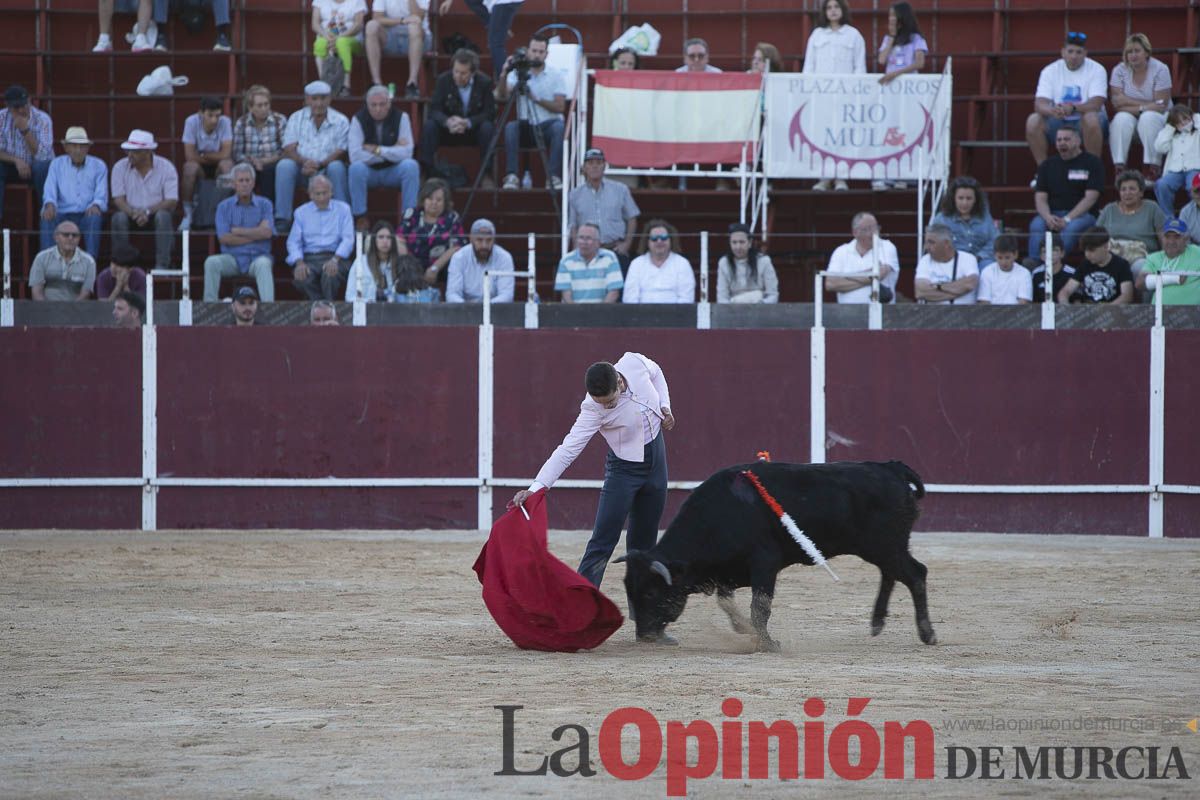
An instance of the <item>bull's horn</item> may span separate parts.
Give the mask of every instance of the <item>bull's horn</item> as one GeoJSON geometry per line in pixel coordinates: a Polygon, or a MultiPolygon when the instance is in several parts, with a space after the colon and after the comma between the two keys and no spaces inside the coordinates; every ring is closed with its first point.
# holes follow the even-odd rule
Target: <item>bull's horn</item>
{"type": "Polygon", "coordinates": [[[672,586],[672,579],[668,568],[662,563],[656,560],[651,563],[650,568],[652,571],[660,575],[668,586],[672,586]]]}
{"type": "Polygon", "coordinates": [[[615,564],[618,563],[622,563],[626,561],[628,555],[623,555],[614,559],[611,563],[615,564]]]}

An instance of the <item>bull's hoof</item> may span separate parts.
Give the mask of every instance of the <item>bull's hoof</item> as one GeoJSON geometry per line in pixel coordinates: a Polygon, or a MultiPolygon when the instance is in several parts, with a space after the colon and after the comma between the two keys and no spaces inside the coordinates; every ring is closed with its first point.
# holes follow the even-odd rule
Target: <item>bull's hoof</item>
{"type": "Polygon", "coordinates": [[[884,627],[884,621],[880,621],[876,622],[871,622],[871,636],[877,636],[883,631],[884,627]]]}
{"type": "Polygon", "coordinates": [[[756,649],[759,652],[779,653],[782,649],[779,642],[768,636],[764,636],[759,639],[756,649]]]}
{"type": "Polygon", "coordinates": [[[927,645],[935,645],[937,642],[937,637],[931,625],[927,624],[919,626],[919,635],[922,642],[927,645]]]}
{"type": "Polygon", "coordinates": [[[636,640],[640,643],[664,646],[679,646],[678,640],[665,632],[652,636],[638,636],[636,640]]]}
{"type": "Polygon", "coordinates": [[[732,628],[736,633],[743,634],[748,634],[755,633],[753,626],[746,622],[733,620],[735,621],[731,621],[732,628]]]}

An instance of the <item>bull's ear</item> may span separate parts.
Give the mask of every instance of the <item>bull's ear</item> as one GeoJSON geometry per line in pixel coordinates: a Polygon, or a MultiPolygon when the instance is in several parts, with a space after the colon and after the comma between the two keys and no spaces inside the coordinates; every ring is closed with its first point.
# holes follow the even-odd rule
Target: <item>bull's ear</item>
{"type": "Polygon", "coordinates": [[[672,578],[669,570],[662,562],[655,560],[650,565],[651,571],[661,576],[669,588],[672,585],[672,578]]]}
{"type": "Polygon", "coordinates": [[[610,563],[614,564],[621,563],[625,562],[627,558],[627,555],[623,555],[614,559],[610,563]]]}

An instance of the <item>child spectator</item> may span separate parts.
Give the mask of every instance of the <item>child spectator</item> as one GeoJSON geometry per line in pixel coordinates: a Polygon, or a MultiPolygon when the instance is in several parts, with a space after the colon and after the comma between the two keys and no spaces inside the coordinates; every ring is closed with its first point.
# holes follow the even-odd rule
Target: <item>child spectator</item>
{"type": "Polygon", "coordinates": [[[332,49],[340,60],[345,75],[339,96],[349,96],[351,92],[351,76],[353,55],[364,56],[363,42],[357,37],[364,29],[364,19],[368,10],[364,0],[314,0],[311,22],[312,30],[317,36],[313,46],[313,52],[316,60],[318,75],[322,75],[322,65],[332,49]]]}
{"type": "MultiPolygon", "coordinates": [[[[1056,232],[1052,237],[1052,254],[1051,258],[1052,270],[1051,286],[1052,298],[1056,296],[1069,279],[1073,278],[1076,270],[1071,266],[1064,263],[1064,249],[1061,237],[1056,232]]],[[[1033,303],[1045,302],[1045,283],[1046,257],[1044,237],[1039,247],[1039,259],[1025,264],[1030,270],[1033,283],[1033,303]]]]}
{"type": "Polygon", "coordinates": [[[1020,247],[1016,237],[1009,235],[1002,235],[996,238],[994,248],[994,261],[982,270],[976,302],[983,304],[1029,304],[1033,296],[1032,275],[1026,267],[1018,263],[1020,247]]]}
{"type": "Polygon", "coordinates": [[[1061,304],[1075,302],[1091,304],[1128,304],[1134,301],[1134,282],[1129,262],[1111,253],[1109,246],[1109,234],[1107,230],[1097,226],[1086,231],[1081,238],[1081,247],[1084,253],[1084,262],[1057,292],[1057,301],[1061,304]]]}
{"type": "MultiPolygon", "coordinates": [[[[902,75],[918,72],[924,68],[929,48],[921,33],[911,5],[907,2],[897,2],[890,7],[888,15],[888,34],[882,39],[877,57],[878,64],[884,68],[885,74],[880,77],[880,84],[886,85],[902,75]]],[[[908,185],[903,181],[874,180],[871,185],[873,190],[880,191],[890,188],[905,189],[908,185]]]]}
{"type": "Polygon", "coordinates": [[[1166,156],[1161,177],[1157,181],[1155,187],[1156,199],[1168,219],[1174,217],[1174,198],[1179,189],[1191,186],[1196,175],[1200,173],[1200,115],[1194,114],[1190,108],[1183,104],[1175,104],[1167,115],[1167,123],[1158,134],[1154,143],[1155,151],[1166,156]]]}

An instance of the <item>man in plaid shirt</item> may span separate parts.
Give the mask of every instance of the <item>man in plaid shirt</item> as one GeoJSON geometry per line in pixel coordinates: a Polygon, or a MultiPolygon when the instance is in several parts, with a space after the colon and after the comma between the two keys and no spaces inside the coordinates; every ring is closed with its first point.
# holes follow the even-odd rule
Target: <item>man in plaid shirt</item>
{"type": "MultiPolygon", "coordinates": [[[[13,85],[5,93],[5,108],[0,111],[0,218],[2,218],[4,190],[7,182],[18,182],[31,184],[34,190],[34,208],[41,209],[43,188],[53,157],[53,124],[49,115],[30,105],[28,93],[23,86],[13,85]]],[[[30,226],[37,221],[29,221],[30,226]]]]}
{"type": "Polygon", "coordinates": [[[263,85],[253,85],[245,93],[245,105],[247,112],[235,122],[233,138],[233,158],[236,163],[249,163],[256,169],[255,194],[273,198],[275,190],[275,165],[282,156],[282,141],[287,119],[283,114],[271,110],[271,92],[263,85]]]}

